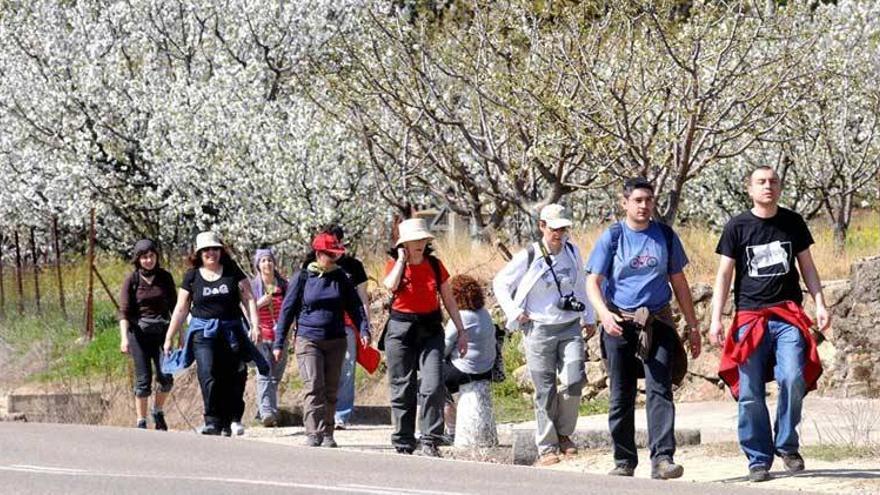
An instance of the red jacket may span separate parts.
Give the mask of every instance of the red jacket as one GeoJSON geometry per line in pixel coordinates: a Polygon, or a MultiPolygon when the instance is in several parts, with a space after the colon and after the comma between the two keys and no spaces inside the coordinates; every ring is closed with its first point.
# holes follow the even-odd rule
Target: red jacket
{"type": "MultiPolygon", "coordinates": [[[[734,398],[739,399],[739,373],[738,366],[746,361],[751,354],[760,344],[767,329],[767,322],[772,318],[782,320],[795,326],[800,330],[806,344],[806,352],[803,373],[807,391],[815,390],[818,380],[822,373],[822,365],[818,355],[816,341],[809,330],[813,323],[799,305],[791,301],[786,301],[774,306],[752,310],[741,310],[737,312],[726,338],[719,367],[719,376],[728,386],[734,398]],[[744,325],[749,325],[739,342],[735,342],[736,331],[744,325]]],[[[768,382],[773,380],[772,369],[764,374],[768,382]]],[[[772,359],[767,365],[772,366],[772,359]]]]}

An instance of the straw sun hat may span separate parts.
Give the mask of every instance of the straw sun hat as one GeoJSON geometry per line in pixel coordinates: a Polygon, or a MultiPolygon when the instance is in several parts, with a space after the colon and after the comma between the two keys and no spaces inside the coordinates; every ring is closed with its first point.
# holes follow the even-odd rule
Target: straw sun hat
{"type": "Polygon", "coordinates": [[[426,220],[419,218],[418,218],[404,220],[398,225],[399,237],[395,246],[400,246],[406,242],[426,239],[430,240],[435,238],[428,229],[426,220]]]}

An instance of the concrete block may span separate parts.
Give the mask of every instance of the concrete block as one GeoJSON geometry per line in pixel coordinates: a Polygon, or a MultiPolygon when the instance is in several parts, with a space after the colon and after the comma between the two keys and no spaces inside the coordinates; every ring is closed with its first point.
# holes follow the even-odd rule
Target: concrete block
{"type": "Polygon", "coordinates": [[[11,416],[22,413],[30,422],[65,423],[98,424],[102,419],[107,407],[106,402],[98,392],[70,393],[18,394],[9,394],[7,398],[7,414],[11,416]]]}
{"type": "Polygon", "coordinates": [[[482,380],[461,385],[460,392],[457,402],[455,440],[454,444],[456,448],[475,447],[493,447],[498,445],[498,438],[491,393],[491,383],[487,380],[482,380]]]}

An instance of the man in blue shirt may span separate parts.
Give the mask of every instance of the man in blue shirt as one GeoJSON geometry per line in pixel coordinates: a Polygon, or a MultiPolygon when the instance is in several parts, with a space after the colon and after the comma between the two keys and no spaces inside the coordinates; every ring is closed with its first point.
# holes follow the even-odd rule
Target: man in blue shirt
{"type": "MultiPolygon", "coordinates": [[[[587,292],[601,322],[601,346],[606,359],[611,393],[609,423],[614,449],[615,468],[608,474],[620,476],[633,476],[638,461],[635,443],[634,412],[638,378],[644,375],[647,398],[648,434],[652,465],[652,479],[670,479],[682,476],[684,467],[675,464],[674,409],[672,387],[676,361],[683,351],[673,320],[669,303],[674,293],[687,323],[692,356],[697,358],[701,349],[700,333],[687,280],[683,272],[688,260],[679,238],[670,227],[651,220],[654,209],[654,188],[644,177],[625,181],[622,202],[627,217],[605,231],[595,244],[587,264],[587,292]]],[[[678,372],[678,381],[684,376],[678,372]]]]}

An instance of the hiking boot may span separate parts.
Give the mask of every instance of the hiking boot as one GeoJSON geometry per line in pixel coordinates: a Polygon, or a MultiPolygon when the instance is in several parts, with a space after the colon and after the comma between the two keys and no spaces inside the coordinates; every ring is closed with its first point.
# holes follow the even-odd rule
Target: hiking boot
{"type": "Polygon", "coordinates": [[[161,410],[152,412],[152,417],[154,424],[156,430],[167,431],[168,429],[164,416],[164,414],[161,410]]]}
{"type": "Polygon", "coordinates": [[[321,446],[328,448],[337,448],[338,446],[337,442],[335,440],[332,436],[326,436],[326,434],[323,438],[321,446]]]}
{"type": "Polygon", "coordinates": [[[539,467],[544,467],[556,464],[560,462],[559,456],[554,452],[547,452],[547,453],[540,455],[536,461],[535,460],[534,466],[539,467]]]}
{"type": "Polygon", "coordinates": [[[630,477],[634,476],[635,467],[628,465],[624,464],[622,465],[618,465],[610,471],[608,473],[609,476],[621,476],[630,477]]]}
{"type": "Polygon", "coordinates": [[[662,459],[652,467],[652,479],[663,479],[663,480],[679,478],[683,475],[683,466],[676,464],[670,460],[666,459],[662,459]]]}
{"type": "Polygon", "coordinates": [[[224,436],[225,437],[230,437],[232,434],[230,426],[223,426],[220,431],[220,435],[224,436]]]}
{"type": "Polygon", "coordinates": [[[781,459],[782,458],[785,469],[790,473],[795,473],[803,471],[805,467],[804,459],[802,457],[799,453],[795,452],[790,454],[780,454],[781,459]]]}
{"type": "Polygon", "coordinates": [[[136,428],[141,429],[147,429],[147,421],[144,417],[144,419],[139,419],[136,424],[136,428]]]}
{"type": "Polygon", "coordinates": [[[431,443],[425,443],[420,446],[417,450],[413,452],[414,455],[428,457],[442,457],[440,452],[438,448],[435,444],[431,443]]]}
{"type": "Polygon", "coordinates": [[[395,447],[395,450],[397,454],[410,455],[414,454],[413,453],[413,449],[405,447],[395,447]]]}
{"type": "Polygon", "coordinates": [[[215,425],[211,424],[206,424],[201,428],[200,433],[203,435],[217,436],[221,434],[221,429],[215,425]]]}
{"type": "Polygon", "coordinates": [[[749,468],[748,480],[752,482],[762,482],[770,480],[770,474],[768,468],[765,466],[757,466],[749,468]]]}
{"type": "Polygon", "coordinates": [[[278,420],[275,414],[270,413],[263,416],[261,416],[260,420],[262,425],[265,427],[273,427],[277,426],[278,420]]]}
{"type": "Polygon", "coordinates": [[[454,446],[454,434],[443,434],[438,437],[437,442],[440,446],[454,446]]]}
{"type": "Polygon", "coordinates": [[[308,447],[319,447],[322,443],[322,437],[314,434],[308,434],[305,440],[304,445],[308,447]]]}
{"type": "Polygon", "coordinates": [[[235,421],[236,422],[232,422],[230,426],[231,434],[236,436],[240,436],[244,435],[245,429],[244,425],[242,423],[235,421]]]}
{"type": "Polygon", "coordinates": [[[574,456],[578,454],[578,448],[574,443],[569,436],[563,435],[558,435],[559,442],[559,446],[560,452],[566,456],[574,456]]]}

